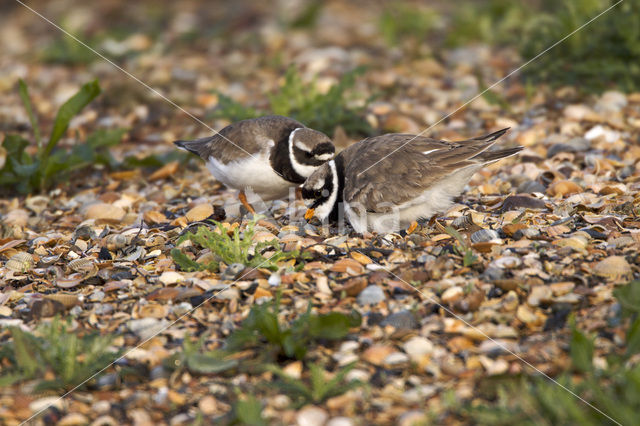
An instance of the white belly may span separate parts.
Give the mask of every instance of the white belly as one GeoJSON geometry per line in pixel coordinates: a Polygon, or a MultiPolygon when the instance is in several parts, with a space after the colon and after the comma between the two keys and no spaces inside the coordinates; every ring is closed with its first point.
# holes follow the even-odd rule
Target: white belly
{"type": "Polygon", "coordinates": [[[265,201],[282,198],[286,197],[289,193],[289,188],[296,185],[285,180],[274,171],[270,164],[267,152],[263,152],[252,157],[246,157],[241,160],[231,162],[224,164],[211,157],[206,164],[208,169],[218,181],[233,189],[242,190],[253,192],[259,196],[265,201]]]}
{"type": "Polygon", "coordinates": [[[453,198],[460,194],[472,176],[482,166],[473,166],[459,171],[444,180],[430,187],[417,197],[407,202],[395,206],[387,213],[380,213],[364,212],[364,209],[359,209],[355,206],[344,205],[345,215],[356,232],[362,233],[368,230],[382,234],[394,232],[407,228],[413,221],[430,218],[435,214],[447,211],[453,204],[453,198]]]}

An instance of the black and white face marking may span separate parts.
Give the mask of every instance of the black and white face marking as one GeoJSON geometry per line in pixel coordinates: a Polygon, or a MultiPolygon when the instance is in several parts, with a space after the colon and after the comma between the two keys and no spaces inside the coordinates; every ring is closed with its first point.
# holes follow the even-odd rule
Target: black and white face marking
{"type": "Polygon", "coordinates": [[[305,178],[309,177],[316,169],[320,165],[333,158],[335,149],[330,139],[325,135],[312,129],[304,128],[299,128],[292,131],[289,137],[288,145],[289,151],[289,157],[293,170],[299,175],[305,178]]]}
{"type": "Polygon", "coordinates": [[[307,180],[302,187],[302,197],[305,204],[309,209],[313,209],[316,217],[321,220],[328,218],[338,201],[339,183],[335,161],[333,160],[319,167],[307,180]]]}

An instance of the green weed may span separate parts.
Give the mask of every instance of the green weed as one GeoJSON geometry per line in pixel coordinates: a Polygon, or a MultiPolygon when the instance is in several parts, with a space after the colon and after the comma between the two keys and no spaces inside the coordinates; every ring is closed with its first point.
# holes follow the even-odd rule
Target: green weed
{"type": "MultiPolygon", "coordinates": [[[[562,85],[572,85],[587,92],[604,90],[614,86],[626,91],[637,91],[640,87],[640,26],[636,25],[640,17],[640,1],[625,1],[615,7],[592,23],[586,30],[577,32],[524,69],[524,77],[535,82],[548,82],[555,86],[562,85]]],[[[599,14],[615,2],[608,0],[590,0],[580,1],[564,0],[560,2],[544,2],[545,7],[541,13],[533,16],[527,24],[518,49],[525,60],[531,59],[548,47],[599,14]]]]}
{"type": "Polygon", "coordinates": [[[338,370],[331,379],[327,379],[324,369],[320,366],[313,363],[309,363],[309,376],[308,380],[299,379],[289,376],[286,372],[276,365],[268,365],[267,370],[275,374],[281,380],[274,384],[290,397],[295,407],[298,408],[308,404],[320,404],[333,397],[338,396],[358,387],[365,386],[361,381],[346,381],[346,375],[355,367],[355,363],[350,364],[343,368],[338,370]]]}
{"type": "Polygon", "coordinates": [[[332,134],[337,126],[342,126],[347,133],[359,135],[372,135],[373,130],[364,117],[366,106],[369,100],[361,101],[353,91],[357,77],[363,73],[363,68],[358,68],[343,75],[339,82],[331,87],[326,93],[321,93],[315,82],[305,84],[295,68],[289,68],[286,73],[284,85],[275,93],[269,96],[269,111],[262,111],[244,106],[219,93],[219,106],[211,113],[214,118],[225,118],[231,121],[252,118],[270,113],[294,118],[309,127],[323,132],[327,134],[332,134]]]}
{"type": "Polygon", "coordinates": [[[84,107],[99,95],[101,91],[97,81],[90,82],[82,86],[80,90],[60,107],[56,115],[53,127],[47,142],[43,141],[37,118],[32,107],[25,82],[20,79],[19,86],[20,95],[32,125],[35,144],[37,148],[35,154],[30,154],[30,142],[19,135],[13,134],[6,135],[2,143],[6,157],[4,164],[0,170],[0,189],[10,192],[18,192],[24,194],[45,190],[57,182],[67,178],[73,172],[95,164],[111,165],[115,163],[108,151],[108,147],[118,144],[126,131],[122,129],[108,130],[99,130],[89,135],[85,143],[74,146],[69,150],[56,147],[65,134],[72,118],[80,113],[84,107]]]}
{"type": "Polygon", "coordinates": [[[232,351],[242,350],[247,347],[268,344],[268,349],[263,346],[262,353],[268,353],[283,354],[285,357],[303,359],[312,342],[319,340],[337,340],[346,336],[351,328],[358,327],[362,321],[360,315],[355,311],[348,315],[339,312],[317,315],[311,313],[311,305],[310,303],[307,312],[299,316],[289,325],[284,324],[279,320],[280,308],[280,296],[278,295],[275,300],[258,305],[254,305],[249,314],[240,327],[228,337],[226,349],[232,351]]]}
{"type": "Polygon", "coordinates": [[[187,370],[192,373],[199,374],[215,374],[235,368],[238,364],[237,360],[227,358],[228,354],[222,351],[211,351],[203,350],[204,344],[204,338],[199,339],[197,342],[192,342],[186,338],[180,351],[165,360],[164,365],[171,370],[187,370]]]}
{"type": "MultiPolygon", "coordinates": [[[[623,309],[621,320],[629,322],[626,337],[625,351],[621,354],[613,353],[606,355],[606,368],[596,368],[592,360],[595,352],[594,338],[585,334],[572,322],[570,349],[571,369],[558,377],[558,382],[622,424],[636,424],[638,419],[637,408],[640,404],[640,365],[637,360],[640,349],[640,281],[635,281],[613,292],[623,309]]],[[[505,377],[489,380],[482,384],[478,393],[483,398],[455,409],[455,414],[479,424],[526,424],[530,425],[549,424],[578,424],[591,425],[612,424],[610,420],[578,399],[573,395],[545,378],[540,377],[523,376],[516,378],[505,377]]]]}
{"type": "Polygon", "coordinates": [[[10,368],[3,367],[4,373],[0,378],[0,386],[9,386],[17,382],[26,380],[39,379],[36,390],[57,389],[67,389],[75,386],[118,358],[120,353],[111,349],[112,337],[95,334],[80,334],[69,330],[69,325],[56,318],[51,323],[40,325],[34,334],[28,333],[16,327],[10,329],[12,340],[5,343],[0,347],[0,356],[3,366],[10,366],[10,368]],[[49,380],[42,379],[48,373],[52,373],[56,378],[49,380]]]}
{"type": "Polygon", "coordinates": [[[473,265],[478,259],[471,248],[459,232],[450,226],[445,227],[446,232],[457,240],[458,244],[454,248],[457,253],[463,257],[463,266],[466,267],[473,265]]]}
{"type": "Polygon", "coordinates": [[[507,0],[492,0],[483,2],[466,2],[456,7],[448,32],[445,37],[445,43],[450,46],[461,46],[480,42],[492,45],[508,45],[519,39],[523,29],[523,23],[527,22],[533,12],[526,3],[507,0]]]}
{"type": "Polygon", "coordinates": [[[171,256],[182,271],[193,271],[204,270],[217,271],[221,261],[228,265],[239,263],[251,268],[264,268],[278,271],[278,262],[294,259],[305,259],[306,255],[297,251],[284,252],[281,248],[277,239],[266,242],[254,243],[255,226],[259,218],[255,217],[246,225],[244,232],[241,233],[239,228],[234,229],[232,235],[228,235],[227,231],[221,223],[212,221],[217,229],[213,230],[205,226],[200,226],[195,233],[187,232],[177,240],[177,245],[187,240],[191,240],[196,246],[210,250],[217,258],[206,264],[196,262],[190,258],[178,248],[171,249],[171,256]],[[269,255],[265,256],[266,251],[269,255]]]}
{"type": "Polygon", "coordinates": [[[400,42],[407,39],[411,39],[417,42],[423,42],[427,40],[436,27],[440,17],[438,13],[433,10],[422,7],[418,7],[414,4],[407,4],[394,2],[390,6],[385,8],[378,21],[378,27],[387,44],[391,46],[395,46],[400,42]]]}

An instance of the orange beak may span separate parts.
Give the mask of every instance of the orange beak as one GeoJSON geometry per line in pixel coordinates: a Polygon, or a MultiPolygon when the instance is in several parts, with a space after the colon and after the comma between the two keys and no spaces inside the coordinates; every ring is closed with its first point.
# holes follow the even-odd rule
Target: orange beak
{"type": "Polygon", "coordinates": [[[305,220],[307,220],[307,221],[314,217],[315,211],[313,208],[309,208],[306,212],[304,216],[305,220]]]}

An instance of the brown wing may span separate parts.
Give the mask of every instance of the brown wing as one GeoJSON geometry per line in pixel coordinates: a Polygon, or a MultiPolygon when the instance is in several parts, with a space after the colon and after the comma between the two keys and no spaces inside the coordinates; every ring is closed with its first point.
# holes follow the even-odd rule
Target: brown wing
{"type": "Polygon", "coordinates": [[[359,203],[369,211],[386,212],[391,211],[391,206],[381,206],[380,202],[397,205],[411,200],[419,195],[428,187],[456,170],[469,166],[483,164],[487,162],[481,155],[508,129],[485,136],[458,142],[449,142],[403,134],[391,134],[370,138],[353,145],[342,152],[345,168],[344,200],[350,203],[359,203]]]}
{"type": "Polygon", "coordinates": [[[224,128],[213,136],[189,141],[176,141],[175,144],[206,159],[212,156],[224,164],[236,160],[257,154],[270,145],[272,140],[275,144],[283,138],[287,138],[293,129],[305,126],[293,119],[281,116],[265,116],[257,118],[239,121],[224,128]]]}

